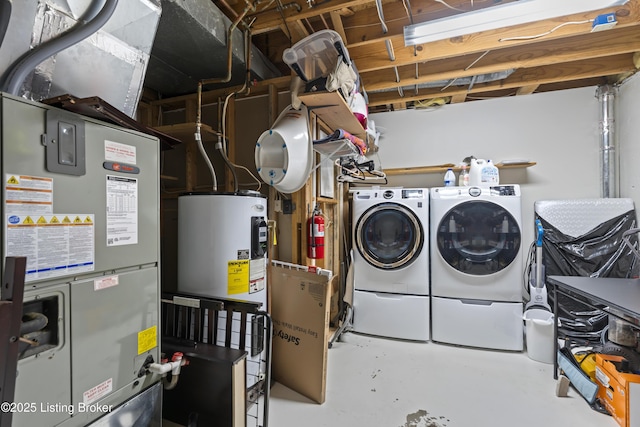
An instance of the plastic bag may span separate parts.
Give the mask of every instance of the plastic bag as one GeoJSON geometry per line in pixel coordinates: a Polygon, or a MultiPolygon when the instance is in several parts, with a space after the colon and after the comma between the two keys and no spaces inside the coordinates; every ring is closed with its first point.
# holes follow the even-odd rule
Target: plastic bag
{"type": "MultiPolygon", "coordinates": [[[[599,225],[583,235],[576,237],[565,235],[540,216],[535,216],[540,220],[544,230],[542,247],[545,275],[628,278],[637,277],[640,271],[640,262],[622,240],[623,232],[636,227],[635,211],[633,210],[613,218],[599,225]]],[[[564,295],[559,295],[558,316],[560,326],[559,335],[576,340],[591,341],[600,341],[602,332],[608,324],[608,318],[606,314],[587,305],[564,295]]],[[[637,246],[637,237],[633,236],[629,241],[637,246]]],[[[554,297],[550,292],[549,300],[554,297]]]]}

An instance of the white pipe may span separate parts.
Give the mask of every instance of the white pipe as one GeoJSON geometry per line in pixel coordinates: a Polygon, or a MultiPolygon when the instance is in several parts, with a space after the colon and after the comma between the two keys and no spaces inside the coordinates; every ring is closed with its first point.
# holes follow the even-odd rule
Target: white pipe
{"type": "Polygon", "coordinates": [[[168,373],[171,372],[172,375],[176,376],[180,374],[181,367],[188,364],[187,359],[184,359],[182,353],[175,353],[172,358],[172,361],[163,363],[153,363],[148,366],[148,371],[152,373],[158,374],[164,376],[168,373]]]}

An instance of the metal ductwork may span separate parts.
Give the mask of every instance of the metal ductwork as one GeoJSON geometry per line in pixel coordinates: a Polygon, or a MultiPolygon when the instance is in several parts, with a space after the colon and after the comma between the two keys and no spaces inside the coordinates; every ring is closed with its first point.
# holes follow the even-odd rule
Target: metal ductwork
{"type": "MultiPolygon", "coordinates": [[[[134,117],[141,94],[151,49],[161,13],[160,0],[121,0],[104,26],[84,40],[56,53],[38,63],[33,70],[12,80],[21,82],[12,85],[11,92],[36,101],[67,94],[80,98],[99,97],[127,115],[134,117]]],[[[50,41],[61,40],[76,28],[85,29],[88,22],[106,2],[102,0],[23,0],[12,2],[11,14],[0,50],[0,80],[9,82],[12,69],[29,54],[50,41]]],[[[0,23],[4,27],[6,17],[2,8],[3,18],[0,23]]]]}
{"type": "Polygon", "coordinates": [[[601,160],[600,161],[601,175],[601,197],[606,198],[614,198],[619,197],[618,168],[618,157],[616,149],[617,144],[615,133],[615,100],[617,93],[617,87],[609,85],[604,85],[597,88],[596,95],[600,103],[600,122],[599,120],[601,160]]]}
{"type": "MultiPolygon", "coordinates": [[[[228,63],[227,54],[227,33],[232,23],[211,0],[162,0],[162,14],[151,53],[149,68],[145,80],[145,86],[159,92],[165,97],[176,96],[196,92],[199,81],[226,76],[228,63]]],[[[240,26],[234,30],[231,38],[232,48],[232,66],[231,79],[228,83],[207,85],[207,89],[233,85],[242,85],[246,76],[244,45],[244,34],[240,26]]],[[[280,72],[256,47],[252,45],[250,66],[252,79],[263,80],[281,76],[280,72]]]]}

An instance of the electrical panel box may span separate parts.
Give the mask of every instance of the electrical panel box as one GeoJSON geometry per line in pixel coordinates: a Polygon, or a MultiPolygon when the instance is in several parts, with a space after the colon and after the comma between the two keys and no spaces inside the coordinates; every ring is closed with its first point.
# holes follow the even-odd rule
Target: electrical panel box
{"type": "Polygon", "coordinates": [[[0,93],[0,131],[2,194],[1,269],[7,256],[27,256],[27,271],[25,279],[24,310],[36,319],[45,318],[44,325],[31,332],[32,343],[21,346],[14,401],[35,403],[35,410],[13,414],[13,426],[85,426],[115,410],[119,406],[159,381],[157,376],[139,375],[148,356],[159,362],[160,249],[159,224],[159,141],[154,137],[13,96],[0,93]]]}

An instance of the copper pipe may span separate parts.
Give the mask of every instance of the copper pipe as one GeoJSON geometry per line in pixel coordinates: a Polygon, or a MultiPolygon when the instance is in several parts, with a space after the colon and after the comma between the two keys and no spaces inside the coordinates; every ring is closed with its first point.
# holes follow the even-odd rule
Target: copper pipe
{"type": "Polygon", "coordinates": [[[240,15],[236,19],[229,28],[227,35],[227,73],[224,77],[218,78],[203,79],[200,81],[203,85],[205,84],[220,83],[227,83],[231,80],[232,74],[232,56],[233,52],[232,45],[232,36],[233,32],[240,22],[246,15],[251,9],[255,9],[255,5],[250,5],[248,4],[240,15]]]}

